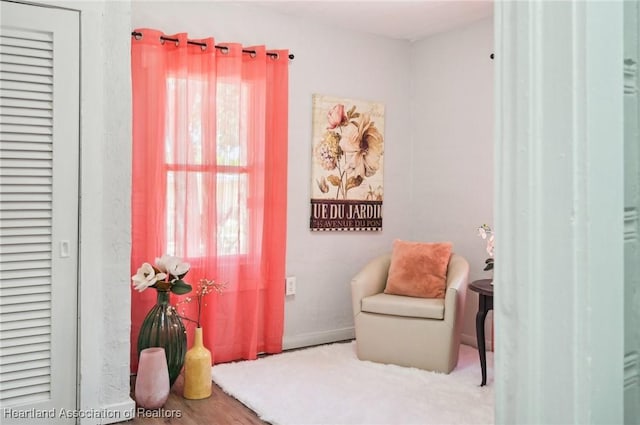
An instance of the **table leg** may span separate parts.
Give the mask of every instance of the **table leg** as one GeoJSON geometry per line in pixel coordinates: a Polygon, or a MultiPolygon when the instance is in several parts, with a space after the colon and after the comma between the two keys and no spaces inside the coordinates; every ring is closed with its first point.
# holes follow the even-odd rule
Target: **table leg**
{"type": "Polygon", "coordinates": [[[481,386],[486,385],[486,354],[485,339],[484,324],[487,313],[486,305],[484,298],[486,297],[483,295],[479,295],[479,302],[480,306],[476,316],[476,329],[478,350],[480,359],[482,378],[481,386]]]}

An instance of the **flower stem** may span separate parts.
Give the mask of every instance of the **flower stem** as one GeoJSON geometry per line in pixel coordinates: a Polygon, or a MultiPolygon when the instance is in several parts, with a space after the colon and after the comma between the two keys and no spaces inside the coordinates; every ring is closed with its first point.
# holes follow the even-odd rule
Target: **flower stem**
{"type": "Polygon", "coordinates": [[[179,317],[184,320],[198,324],[198,322],[185,316],[179,315],[178,313],[178,317],[179,317]]]}
{"type": "Polygon", "coordinates": [[[340,176],[340,185],[337,186],[336,196],[335,200],[339,199],[339,197],[342,187],[342,181],[344,173],[341,168],[340,164],[338,161],[337,166],[338,172],[340,176]]]}
{"type": "Polygon", "coordinates": [[[201,292],[198,296],[198,310],[197,319],[198,317],[197,323],[197,327],[200,327],[201,311],[202,299],[203,295],[201,292]]]}

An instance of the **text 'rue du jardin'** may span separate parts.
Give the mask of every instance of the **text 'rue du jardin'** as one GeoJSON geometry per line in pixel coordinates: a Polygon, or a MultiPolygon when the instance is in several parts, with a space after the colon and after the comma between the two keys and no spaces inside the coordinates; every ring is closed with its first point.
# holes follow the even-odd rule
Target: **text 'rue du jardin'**
{"type": "Polygon", "coordinates": [[[311,230],[381,230],[382,226],[382,201],[342,201],[312,200],[311,209],[311,230]]]}

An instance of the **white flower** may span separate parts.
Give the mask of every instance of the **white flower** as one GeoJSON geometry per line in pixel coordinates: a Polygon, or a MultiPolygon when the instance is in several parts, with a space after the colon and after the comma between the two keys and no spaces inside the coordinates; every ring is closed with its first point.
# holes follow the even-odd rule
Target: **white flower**
{"type": "Polygon", "coordinates": [[[494,256],[494,236],[492,233],[487,242],[487,245],[486,250],[489,256],[492,257],[494,256]]]}
{"type": "Polygon", "coordinates": [[[176,279],[180,276],[184,275],[189,271],[190,267],[190,263],[183,263],[181,259],[177,257],[168,255],[164,255],[160,258],[156,258],[156,267],[161,271],[167,273],[176,279]]]}
{"type": "Polygon", "coordinates": [[[484,224],[479,227],[478,228],[478,235],[483,238],[481,239],[486,239],[488,235],[492,235],[494,233],[489,225],[485,224],[484,224]]]}
{"type": "Polygon", "coordinates": [[[153,285],[159,280],[166,278],[166,273],[157,273],[156,275],[154,268],[148,263],[143,263],[141,267],[137,271],[136,275],[132,276],[132,279],[134,288],[140,292],[153,285]]]}
{"type": "Polygon", "coordinates": [[[342,137],[339,145],[343,152],[351,154],[351,158],[346,165],[346,169],[347,173],[364,178],[373,176],[379,168],[382,155],[383,155],[383,137],[370,119],[369,114],[363,114],[359,122],[346,126],[342,132],[342,137]]]}

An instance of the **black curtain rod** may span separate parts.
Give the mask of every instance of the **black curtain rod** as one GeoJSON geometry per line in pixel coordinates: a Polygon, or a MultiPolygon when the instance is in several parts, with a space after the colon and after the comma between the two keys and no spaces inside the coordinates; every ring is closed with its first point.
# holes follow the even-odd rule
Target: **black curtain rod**
{"type": "MultiPolygon", "coordinates": [[[[207,47],[206,43],[203,43],[190,40],[186,40],[188,44],[200,46],[202,48],[207,47]]],[[[177,42],[180,40],[173,38],[164,36],[160,36],[161,41],[166,41],[177,42]]],[[[142,37],[142,33],[134,31],[130,34],[137,39],[139,39],[142,37]]],[[[249,50],[243,49],[242,52],[253,55],[257,54],[255,50],[249,50]]],[[[215,45],[214,48],[222,50],[227,50],[228,48],[224,46],[215,45]]],[[[273,57],[278,57],[278,53],[267,52],[266,55],[273,57]]],[[[289,53],[288,57],[290,60],[294,60],[294,55],[289,53]]]]}

